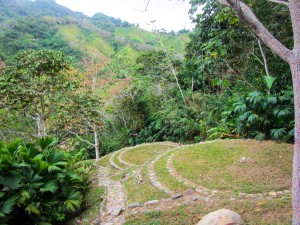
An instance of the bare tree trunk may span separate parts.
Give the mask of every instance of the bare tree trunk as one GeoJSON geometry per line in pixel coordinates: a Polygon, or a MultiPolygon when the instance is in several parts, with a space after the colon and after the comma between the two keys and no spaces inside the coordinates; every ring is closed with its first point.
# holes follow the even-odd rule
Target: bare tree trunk
{"type": "Polygon", "coordinates": [[[299,61],[300,63],[300,57],[298,57],[298,59],[293,60],[290,64],[290,65],[292,72],[293,81],[294,95],[295,118],[295,136],[294,134],[295,140],[294,150],[293,171],[293,180],[292,184],[293,202],[293,225],[300,225],[300,175],[299,177],[300,171],[300,66],[299,61]]]}
{"type": "Polygon", "coordinates": [[[191,91],[194,91],[194,79],[192,75],[192,80],[191,91]]]}
{"type": "Polygon", "coordinates": [[[94,147],[96,156],[96,160],[99,160],[100,156],[99,150],[99,146],[98,131],[97,126],[94,122],[93,126],[94,138],[94,147]]]}
{"type": "Polygon", "coordinates": [[[257,37],[262,41],[277,55],[285,61],[289,63],[292,72],[295,114],[295,142],[294,149],[293,172],[293,180],[292,185],[293,197],[292,201],[293,207],[293,225],[300,225],[300,13],[300,0],[290,0],[287,2],[279,0],[275,1],[288,4],[290,13],[293,30],[294,47],[292,51],[289,49],[272,35],[263,25],[252,11],[250,7],[240,0],[217,0],[218,2],[231,8],[242,21],[247,24],[257,37]]]}
{"type": "Polygon", "coordinates": [[[38,112],[37,114],[36,112],[36,125],[38,134],[38,138],[39,136],[40,138],[45,136],[47,135],[46,130],[46,124],[44,116],[42,115],[38,112]]]}

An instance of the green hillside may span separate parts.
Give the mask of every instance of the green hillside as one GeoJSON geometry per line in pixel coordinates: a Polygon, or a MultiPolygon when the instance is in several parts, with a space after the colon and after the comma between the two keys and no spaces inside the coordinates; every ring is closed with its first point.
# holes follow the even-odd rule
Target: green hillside
{"type": "Polygon", "coordinates": [[[205,214],[224,207],[239,212],[247,224],[290,224],[292,219],[290,202],[291,198],[291,184],[293,145],[276,143],[269,141],[241,140],[219,140],[211,142],[204,142],[192,145],[182,145],[170,142],[150,143],[122,149],[105,156],[98,161],[94,162],[98,169],[98,177],[99,181],[88,195],[93,196],[89,201],[90,207],[83,213],[81,218],[76,218],[75,224],[91,224],[98,218],[101,222],[114,223],[120,221],[125,225],[158,224],[196,224],[205,214]],[[119,207],[123,209],[117,216],[110,213],[119,207]],[[100,203],[101,213],[99,218],[99,201],[100,203]],[[119,205],[111,204],[118,201],[119,205]],[[101,190],[100,194],[95,189],[101,190]],[[100,199],[105,199],[102,203],[100,199]]]}
{"type": "MultiPolygon", "coordinates": [[[[97,13],[91,18],[84,15],[82,13],[74,12],[65,7],[58,5],[52,0],[39,0],[35,1],[23,0],[4,0],[0,6],[0,56],[3,60],[8,61],[22,49],[50,49],[63,51],[68,55],[74,57],[77,61],[88,55],[92,56],[109,57],[116,55],[128,55],[135,57],[141,52],[160,48],[157,41],[154,33],[142,29],[134,25],[122,20],[107,16],[101,13],[97,13]]],[[[176,46],[175,51],[183,56],[185,42],[188,41],[187,36],[182,37],[174,35],[164,34],[167,47],[171,43],[176,46]]]]}

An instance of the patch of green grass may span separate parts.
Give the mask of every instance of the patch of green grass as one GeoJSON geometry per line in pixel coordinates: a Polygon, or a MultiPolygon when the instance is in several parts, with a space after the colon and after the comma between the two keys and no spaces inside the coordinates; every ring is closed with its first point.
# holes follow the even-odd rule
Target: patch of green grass
{"type": "Polygon", "coordinates": [[[288,144],[280,144],[275,142],[267,141],[262,142],[251,140],[230,140],[196,145],[188,147],[176,154],[172,162],[178,173],[197,184],[211,189],[230,190],[237,192],[255,193],[262,192],[267,192],[272,190],[276,191],[291,188],[293,146],[288,144]],[[247,159],[245,163],[240,162],[241,157],[246,157],[247,159]]]}
{"type": "Polygon", "coordinates": [[[97,165],[104,167],[109,167],[110,163],[110,160],[111,154],[107,154],[109,155],[104,155],[106,156],[102,157],[97,161],[96,160],[97,165]]]}
{"type": "Polygon", "coordinates": [[[115,30],[115,36],[117,37],[121,37],[137,41],[137,42],[144,43],[151,42],[155,42],[155,35],[152,33],[136,27],[117,27],[115,30]]]}
{"type": "Polygon", "coordinates": [[[109,153],[111,154],[106,155],[103,157],[102,157],[97,161],[96,162],[97,165],[104,167],[109,168],[109,174],[112,175],[118,172],[119,172],[119,170],[115,168],[110,165],[110,158],[111,158],[113,153],[109,153]]]}
{"type": "Polygon", "coordinates": [[[137,180],[138,179],[134,176],[125,181],[124,186],[125,184],[126,196],[127,194],[128,203],[136,203],[134,202],[144,203],[148,201],[171,197],[169,195],[157,188],[151,185],[150,180],[148,174],[148,167],[144,166],[141,170],[141,175],[143,180],[139,185],[137,180]]]}
{"type": "Polygon", "coordinates": [[[87,53],[91,55],[107,56],[108,57],[115,53],[113,49],[108,42],[101,38],[102,37],[97,34],[92,32],[89,32],[74,25],[67,25],[63,26],[60,26],[59,28],[62,35],[68,42],[72,44],[72,46],[76,48],[81,50],[82,52],[87,53]]]}
{"type": "Polygon", "coordinates": [[[125,225],[134,225],[155,224],[168,225],[197,224],[204,215],[222,208],[226,208],[235,211],[241,215],[247,225],[288,225],[292,223],[292,217],[291,198],[285,199],[273,199],[262,203],[249,201],[251,200],[233,202],[223,201],[216,202],[212,204],[202,203],[179,206],[170,210],[136,214],[127,217],[125,225]]]}
{"type": "Polygon", "coordinates": [[[119,56],[125,57],[136,58],[140,53],[128,44],[126,45],[120,50],[119,51],[117,54],[119,56]]]}
{"type": "Polygon", "coordinates": [[[172,146],[160,144],[154,144],[152,145],[144,145],[133,148],[127,151],[122,155],[122,159],[127,162],[133,164],[137,165],[141,165],[146,162],[148,161],[148,162],[156,156],[170,149],[175,148],[172,146]]]}
{"type": "Polygon", "coordinates": [[[116,181],[120,181],[126,176],[132,172],[132,171],[137,169],[137,166],[133,167],[132,167],[123,171],[122,172],[117,174],[117,175],[112,176],[111,179],[116,181]]]}
{"type": "Polygon", "coordinates": [[[124,164],[120,162],[119,158],[118,158],[122,151],[118,151],[114,156],[113,159],[112,159],[115,164],[121,168],[124,169],[126,168],[126,164],[125,166],[124,164]]]}
{"type": "Polygon", "coordinates": [[[166,167],[168,158],[174,151],[172,151],[167,154],[161,157],[154,165],[154,170],[156,175],[159,182],[163,184],[171,190],[172,190],[177,192],[187,190],[188,188],[183,182],[179,182],[178,180],[171,175],[166,167]]]}

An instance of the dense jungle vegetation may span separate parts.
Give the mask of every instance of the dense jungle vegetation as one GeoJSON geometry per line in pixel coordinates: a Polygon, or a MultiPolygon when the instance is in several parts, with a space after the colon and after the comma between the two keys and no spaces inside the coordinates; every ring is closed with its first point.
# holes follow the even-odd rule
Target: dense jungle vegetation
{"type": "MultiPolygon", "coordinates": [[[[85,187],[89,185],[85,175],[86,171],[76,167],[76,163],[83,159],[98,158],[123,147],[147,142],[166,141],[189,143],[222,138],[254,138],[259,140],[270,139],[292,143],[294,132],[294,116],[292,83],[289,66],[273,53],[227,8],[213,1],[207,1],[201,14],[192,16],[196,26],[193,31],[182,30],[176,33],[162,31],[146,32],[136,25],[98,13],[90,18],[58,5],[52,0],[25,1],[17,0],[2,0],[0,4],[0,139],[4,142],[0,146],[1,157],[0,162],[0,223],[11,220],[16,215],[26,213],[25,221],[47,224],[65,220],[70,213],[83,206],[85,187]],[[64,201],[64,207],[55,207],[64,201]]],[[[291,23],[287,7],[262,0],[251,1],[251,7],[268,29],[287,46],[293,46],[291,23]]],[[[198,1],[191,1],[191,16],[195,7],[198,1]]]]}

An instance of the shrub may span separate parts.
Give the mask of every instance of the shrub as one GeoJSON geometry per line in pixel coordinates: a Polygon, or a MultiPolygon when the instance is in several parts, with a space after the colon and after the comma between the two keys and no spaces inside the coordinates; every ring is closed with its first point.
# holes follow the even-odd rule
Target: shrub
{"type": "Polygon", "coordinates": [[[77,211],[82,207],[84,196],[89,186],[89,182],[82,165],[78,166],[78,164],[74,163],[74,159],[69,153],[58,150],[55,146],[55,140],[51,138],[44,138],[39,140],[36,144],[25,144],[20,140],[16,140],[8,144],[0,143],[0,224],[20,224],[21,220],[23,225],[30,224],[46,225],[53,224],[67,220],[69,215],[77,211]]]}

